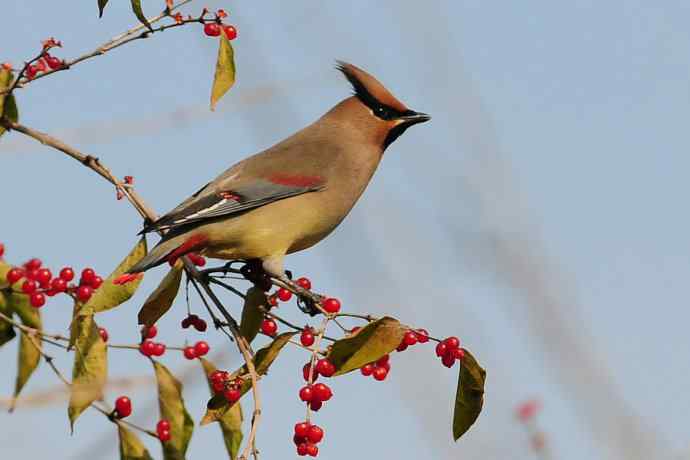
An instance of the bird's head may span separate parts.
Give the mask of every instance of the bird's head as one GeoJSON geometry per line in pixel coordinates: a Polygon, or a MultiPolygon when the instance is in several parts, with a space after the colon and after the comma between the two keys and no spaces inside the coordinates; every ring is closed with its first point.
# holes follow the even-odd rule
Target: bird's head
{"type": "Polygon", "coordinates": [[[404,104],[397,99],[374,77],[360,68],[348,63],[338,61],[337,67],[352,85],[354,92],[353,97],[341,103],[343,112],[356,119],[359,125],[374,137],[384,150],[404,132],[413,125],[431,120],[429,115],[411,110],[404,104]]]}

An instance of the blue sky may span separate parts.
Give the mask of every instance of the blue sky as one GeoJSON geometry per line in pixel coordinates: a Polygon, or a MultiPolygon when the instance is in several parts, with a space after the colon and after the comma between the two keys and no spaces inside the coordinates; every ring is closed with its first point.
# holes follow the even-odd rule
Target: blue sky
{"type": "MultiPolygon", "coordinates": [[[[236,43],[238,83],[213,114],[206,109],[217,46],[196,28],[173,31],[136,43],[34,84],[17,94],[24,124],[58,135],[86,152],[98,155],[119,175],[135,175],[138,190],[157,211],[168,210],[229,164],[275,143],[318,117],[350,91],[333,67],[335,59],[346,59],[370,71],[411,107],[432,114],[433,121],[410,130],[389,149],[377,175],[353,213],[329,240],[288,260],[290,269],[310,275],[318,289],[339,297],[348,309],[377,314],[390,313],[441,335],[458,335],[488,370],[485,410],[476,426],[455,445],[449,433],[456,372],[441,367],[430,350],[415,349],[394,358],[392,375],[385,385],[353,375],[333,382],[335,397],[316,417],[327,432],[321,455],[336,460],[359,454],[366,458],[531,458],[524,432],[512,417],[515,404],[534,395],[545,404],[539,420],[558,459],[682,458],[687,452],[690,374],[685,363],[690,341],[686,308],[690,221],[686,216],[688,155],[690,6],[683,2],[595,1],[511,3],[485,0],[436,3],[383,2],[207,2],[208,7],[225,7],[241,33],[236,43]]],[[[0,190],[4,196],[1,237],[14,261],[40,255],[51,267],[92,265],[103,274],[134,244],[139,218],[100,178],[54,151],[14,134],[0,140],[0,190]]],[[[0,59],[16,63],[33,54],[40,40],[52,34],[66,44],[57,56],[78,56],[134,23],[127,1],[112,0],[103,20],[97,20],[95,1],[91,8],[10,0],[3,10],[0,59]]],[[[0,444],[7,455],[72,459],[83,454],[116,457],[115,430],[97,413],[85,413],[70,437],[63,403],[0,415],[0,444]],[[41,442],[26,442],[28,432],[41,433],[41,442]]],[[[292,451],[290,429],[303,414],[297,399],[301,356],[292,351],[280,360],[263,386],[266,408],[258,439],[264,458],[284,458],[292,451]]],[[[135,300],[101,319],[119,343],[136,340],[135,312],[162,272],[149,276],[135,300]]],[[[223,448],[215,427],[197,428],[189,458],[222,456],[223,448]]],[[[137,421],[152,427],[157,415],[150,386],[131,389],[137,421]]],[[[113,352],[111,370],[113,377],[152,375],[144,361],[113,352]]],[[[178,329],[183,303],[160,323],[161,335],[170,344],[199,337],[178,329]]],[[[191,413],[198,420],[207,389],[197,374],[184,387],[191,413]]],[[[45,310],[48,325],[66,328],[70,306],[54,300],[45,310]]],[[[0,394],[10,394],[13,383],[13,345],[0,351],[8,370],[0,394]]],[[[25,390],[30,394],[59,383],[43,368],[25,390]]],[[[162,360],[174,370],[186,367],[181,357],[169,355],[162,360]]],[[[207,335],[214,348],[228,347],[220,336],[207,335]]],[[[225,365],[232,368],[239,360],[230,354],[225,365]]],[[[57,361],[67,370],[70,361],[60,356],[57,361]]]]}

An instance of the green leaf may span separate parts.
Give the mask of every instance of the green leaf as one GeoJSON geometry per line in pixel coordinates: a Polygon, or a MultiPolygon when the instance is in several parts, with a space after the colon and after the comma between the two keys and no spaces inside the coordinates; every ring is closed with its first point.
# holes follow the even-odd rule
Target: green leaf
{"type": "Polygon", "coordinates": [[[182,277],[183,265],[178,262],[163,279],[159,285],[145,302],[138,314],[138,323],[142,325],[150,326],[156,323],[171,307],[178,293],[182,277]]]}
{"type": "Polygon", "coordinates": [[[170,372],[166,367],[157,362],[153,361],[156,376],[158,385],[158,394],[160,415],[160,419],[168,420],[170,423],[171,440],[162,443],[164,458],[166,460],[180,460],[184,459],[194,427],[194,423],[190,415],[185,408],[182,393],[182,385],[170,372]]]}
{"type": "Polygon", "coordinates": [[[136,434],[126,429],[122,423],[118,423],[119,444],[120,460],[152,460],[152,458],[147,450],[136,434]]]}
{"type": "Polygon", "coordinates": [[[328,358],[334,365],[336,369],[335,375],[341,375],[361,367],[368,363],[375,361],[396,349],[399,345],[407,328],[403,327],[397,320],[390,317],[384,317],[376,321],[370,323],[353,336],[336,341],[332,346],[328,358]]]}
{"type": "Polygon", "coordinates": [[[99,16],[100,19],[103,15],[104,10],[108,2],[108,0],[98,0],[99,16]]]}
{"type": "Polygon", "coordinates": [[[141,0],[131,0],[132,9],[134,13],[138,20],[150,30],[152,31],[152,28],[142,9],[141,0]]]}
{"type": "Polygon", "coordinates": [[[147,251],[146,238],[142,238],[125,258],[94,293],[87,303],[83,307],[90,308],[96,313],[108,310],[116,307],[128,300],[136,291],[141,282],[141,277],[125,284],[117,285],[112,282],[117,278],[125,273],[146,255],[147,251]]]}
{"type": "Polygon", "coordinates": [[[107,346],[100,336],[97,325],[94,320],[93,311],[81,311],[75,320],[74,325],[76,332],[74,359],[72,374],[72,382],[68,413],[72,430],[76,420],[87,407],[94,401],[102,398],[104,386],[107,380],[107,346]]]}
{"type": "MultiPolygon", "coordinates": [[[[19,114],[15,98],[13,94],[0,96],[0,117],[4,117],[14,122],[18,122],[19,114]]],[[[9,88],[14,78],[12,72],[4,68],[0,70],[0,91],[9,88]]],[[[4,127],[0,126],[0,137],[4,134],[6,130],[4,127]]]]}
{"type": "MultiPolygon", "coordinates": [[[[242,428],[243,416],[241,404],[233,404],[231,408],[220,415],[218,420],[223,436],[224,441],[230,460],[236,460],[243,437],[242,428]]],[[[212,383],[208,377],[216,370],[216,366],[204,358],[200,358],[207,380],[211,394],[213,395],[212,383]]]]}
{"type": "MultiPolygon", "coordinates": [[[[259,376],[266,374],[269,368],[276,358],[282,349],[296,333],[294,332],[288,332],[278,335],[270,344],[256,352],[254,358],[254,364],[256,371],[259,376]]],[[[212,422],[219,421],[226,412],[231,406],[225,398],[221,395],[215,395],[207,402],[207,411],[201,422],[202,426],[212,422]]],[[[248,369],[246,364],[231,374],[230,378],[248,374],[248,369]]],[[[240,389],[242,395],[246,394],[251,388],[251,383],[250,379],[245,379],[243,384],[240,389]]]]}
{"type": "Polygon", "coordinates": [[[234,51],[232,46],[225,34],[221,32],[219,48],[214,79],[212,86],[211,97],[211,110],[214,110],[217,103],[235,83],[236,69],[234,58],[234,51]]]}
{"type": "Polygon", "coordinates": [[[264,314],[261,307],[268,309],[268,301],[265,292],[258,288],[253,286],[247,291],[242,312],[240,327],[240,334],[246,339],[248,343],[252,342],[258,333],[264,318],[264,314]]]}
{"type": "Polygon", "coordinates": [[[455,404],[453,419],[453,438],[457,441],[474,423],[478,417],[483,407],[483,399],[486,374],[485,370],[479,365],[473,355],[468,350],[463,349],[465,354],[461,362],[455,404]]]}

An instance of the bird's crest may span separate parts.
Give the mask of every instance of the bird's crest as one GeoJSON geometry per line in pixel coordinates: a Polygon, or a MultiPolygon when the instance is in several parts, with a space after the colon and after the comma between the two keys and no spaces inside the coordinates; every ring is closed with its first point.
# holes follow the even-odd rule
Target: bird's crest
{"type": "Polygon", "coordinates": [[[373,109],[376,106],[382,104],[400,112],[406,112],[408,109],[403,103],[398,100],[374,77],[365,71],[349,63],[341,61],[337,61],[337,69],[341,71],[348,80],[353,86],[354,93],[364,104],[373,109]]]}

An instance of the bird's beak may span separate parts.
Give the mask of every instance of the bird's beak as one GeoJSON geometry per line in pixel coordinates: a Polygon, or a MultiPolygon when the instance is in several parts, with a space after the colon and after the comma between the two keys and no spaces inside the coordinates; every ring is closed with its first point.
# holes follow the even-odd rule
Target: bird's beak
{"type": "Polygon", "coordinates": [[[408,126],[412,126],[412,125],[425,122],[430,120],[432,118],[427,114],[419,112],[409,111],[400,117],[398,119],[408,126]]]}

